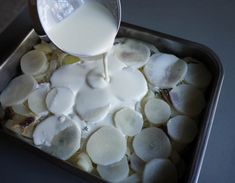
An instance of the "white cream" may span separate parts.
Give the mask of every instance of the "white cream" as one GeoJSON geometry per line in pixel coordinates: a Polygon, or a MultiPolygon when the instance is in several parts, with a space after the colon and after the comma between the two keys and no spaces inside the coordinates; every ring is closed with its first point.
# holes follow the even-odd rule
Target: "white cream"
{"type": "Polygon", "coordinates": [[[144,96],[147,91],[147,83],[142,73],[138,70],[130,68],[125,68],[121,70],[112,75],[112,73],[110,74],[111,76],[110,87],[111,91],[119,100],[124,101],[139,101],[144,96]]]}
{"type": "Polygon", "coordinates": [[[109,83],[108,79],[109,81],[110,79],[105,78],[103,74],[103,73],[96,69],[92,69],[94,70],[91,70],[88,74],[86,78],[87,80],[88,85],[91,87],[95,89],[96,88],[101,89],[106,87],[109,83]]]}
{"type": "Polygon", "coordinates": [[[69,113],[69,118],[76,122],[80,126],[82,133],[82,138],[86,139],[88,137],[96,130],[105,125],[109,125],[113,126],[113,117],[114,113],[124,107],[130,108],[134,110],[137,102],[139,102],[147,94],[147,83],[142,73],[136,69],[127,68],[126,65],[116,59],[111,50],[111,51],[108,57],[108,62],[110,78],[110,82],[105,82],[103,75],[102,59],[98,59],[93,61],[77,63],[68,66],[64,66],[54,72],[51,78],[51,82],[52,86],[63,86],[72,89],[74,94],[76,97],[74,108],[69,113]]]}
{"type": "Polygon", "coordinates": [[[110,11],[104,7],[104,6],[97,2],[86,2],[74,12],[69,16],[60,22],[52,26],[51,29],[47,30],[47,34],[52,41],[61,49],[71,54],[81,56],[93,56],[101,54],[107,52],[112,46],[116,35],[118,30],[117,27],[117,23],[114,18],[110,11]]]}
{"type": "Polygon", "coordinates": [[[109,88],[101,89],[93,89],[86,85],[84,85],[80,92],[78,92],[75,104],[76,111],[82,119],[86,121],[90,121],[94,122],[99,121],[105,117],[109,111],[109,110],[111,106],[115,101],[115,99],[112,94],[108,89],[109,88]]]}
{"type": "Polygon", "coordinates": [[[61,159],[66,160],[72,156],[80,147],[81,137],[81,133],[80,129],[73,121],[68,118],[64,116],[60,117],[54,116],[50,116],[41,122],[36,128],[33,134],[33,136],[34,144],[37,145],[43,150],[61,159]]]}
{"type": "Polygon", "coordinates": [[[75,97],[73,93],[69,88],[63,87],[59,87],[57,88],[53,88],[47,95],[46,100],[46,104],[49,111],[54,114],[58,115],[67,114],[73,106],[75,97]]]}
{"type": "Polygon", "coordinates": [[[95,67],[95,65],[92,65],[88,63],[85,65],[78,64],[68,65],[64,66],[55,71],[51,77],[50,80],[52,84],[52,87],[64,87],[69,88],[76,94],[77,92],[82,86],[85,81],[85,77],[87,73],[90,68],[88,67],[95,67]]]}
{"type": "Polygon", "coordinates": [[[35,113],[39,117],[48,115],[49,112],[46,105],[45,99],[47,94],[50,89],[50,85],[48,84],[40,84],[37,89],[36,89],[29,95],[28,102],[28,106],[31,111],[35,113]]]}

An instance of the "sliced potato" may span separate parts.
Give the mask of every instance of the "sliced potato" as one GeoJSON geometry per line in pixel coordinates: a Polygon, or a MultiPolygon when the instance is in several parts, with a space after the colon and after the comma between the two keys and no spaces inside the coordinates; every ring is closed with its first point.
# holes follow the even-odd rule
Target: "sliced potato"
{"type": "Polygon", "coordinates": [[[86,153],[83,152],[79,154],[77,158],[78,159],[76,165],[82,170],[86,172],[87,172],[91,173],[93,169],[93,166],[91,161],[89,157],[86,153]]]}
{"type": "Polygon", "coordinates": [[[119,130],[111,126],[106,126],[102,127],[93,134],[91,136],[88,140],[86,148],[88,154],[94,163],[105,166],[115,163],[121,160],[124,156],[125,155],[127,146],[125,137],[119,132],[119,130]]]}
{"type": "Polygon", "coordinates": [[[154,98],[150,98],[147,102],[144,107],[144,110],[146,117],[150,123],[152,123],[156,125],[160,125],[166,123],[169,118],[171,114],[171,110],[169,105],[164,101],[160,99],[154,98]]]}
{"type": "Polygon", "coordinates": [[[171,116],[170,117],[172,118],[178,115],[180,115],[180,112],[175,109],[174,106],[170,106],[171,108],[171,116]]]}
{"type": "Polygon", "coordinates": [[[100,176],[105,180],[109,182],[119,182],[123,180],[128,177],[129,169],[128,162],[126,157],[125,157],[120,161],[118,162],[107,166],[99,165],[97,166],[97,170],[100,176]]]}
{"type": "Polygon", "coordinates": [[[188,63],[188,70],[186,75],[184,79],[185,82],[199,88],[206,88],[210,83],[212,79],[212,76],[209,70],[206,68],[204,64],[194,59],[190,58],[185,58],[188,59],[190,61],[192,61],[192,63],[188,63]]]}
{"type": "Polygon", "coordinates": [[[141,106],[144,108],[145,105],[149,99],[154,98],[155,98],[155,95],[153,91],[149,90],[148,91],[147,93],[141,101],[141,106]]]}
{"type": "Polygon", "coordinates": [[[183,114],[191,116],[195,116],[199,115],[205,106],[205,99],[202,92],[196,88],[191,85],[187,85],[183,84],[172,89],[169,93],[172,103],[176,110],[183,114]]]}
{"type": "Polygon", "coordinates": [[[49,81],[54,71],[56,71],[56,70],[58,66],[58,61],[56,60],[51,60],[49,64],[49,67],[46,73],[46,77],[47,83],[49,81]]]}
{"type": "Polygon", "coordinates": [[[46,72],[46,71],[48,67],[48,63],[47,58],[44,52],[36,50],[32,50],[32,51],[26,53],[21,59],[20,66],[21,64],[21,69],[23,72],[24,73],[30,75],[37,75],[46,72]]]}
{"type": "Polygon", "coordinates": [[[148,60],[150,56],[150,50],[146,45],[141,42],[131,39],[126,39],[123,43],[115,45],[114,49],[114,53],[118,59],[127,65],[135,68],[139,68],[143,66],[148,60]]]}
{"type": "Polygon", "coordinates": [[[35,79],[32,76],[23,74],[13,79],[3,91],[1,94],[0,99],[0,101],[3,107],[6,107],[21,104],[26,100],[31,92],[37,87],[37,83],[35,79]]]}
{"type": "Polygon", "coordinates": [[[146,79],[144,77],[142,73],[138,70],[130,68],[125,68],[121,70],[116,72],[111,77],[110,88],[112,92],[119,100],[124,101],[136,101],[140,100],[144,97],[148,90],[147,85],[146,79]]]}
{"type": "Polygon", "coordinates": [[[125,135],[130,136],[134,136],[140,132],[143,126],[143,119],[140,114],[129,108],[123,108],[117,112],[114,117],[114,120],[116,125],[125,135]]]}
{"type": "Polygon", "coordinates": [[[54,87],[63,87],[70,88],[75,94],[81,88],[85,81],[85,72],[87,72],[85,68],[80,64],[71,64],[69,65],[65,65],[61,67],[54,72],[53,73],[50,79],[53,88],[54,87]]]}
{"type": "Polygon", "coordinates": [[[17,114],[27,117],[34,116],[34,114],[33,114],[25,103],[21,103],[23,104],[20,104],[12,106],[13,111],[17,114]]]}
{"type": "Polygon", "coordinates": [[[73,106],[75,97],[72,91],[68,88],[58,87],[59,88],[54,88],[47,94],[46,99],[46,105],[49,111],[55,114],[65,114],[71,110],[72,106],[73,106]]]}
{"type": "Polygon", "coordinates": [[[36,75],[33,76],[38,83],[41,83],[48,82],[46,76],[47,76],[47,72],[43,73],[36,75]]]}
{"type": "Polygon", "coordinates": [[[133,143],[133,147],[136,154],[139,157],[144,161],[147,162],[155,158],[166,158],[170,156],[171,152],[171,144],[167,136],[161,129],[154,127],[149,127],[151,128],[146,128],[144,129],[138,134],[134,137],[133,143]]]}
{"type": "Polygon", "coordinates": [[[28,101],[28,105],[31,111],[33,111],[36,115],[41,116],[47,115],[48,114],[48,110],[46,104],[46,97],[49,90],[49,86],[44,85],[33,91],[29,96],[28,101]]]}
{"type": "Polygon", "coordinates": [[[152,160],[146,164],[143,175],[143,183],[176,183],[177,181],[177,171],[174,165],[167,159],[154,159],[152,160]]]}
{"type": "Polygon", "coordinates": [[[167,54],[155,54],[153,55],[152,55],[148,63],[145,65],[144,70],[145,75],[150,83],[159,88],[164,89],[172,88],[176,86],[176,84],[183,80],[186,74],[187,70],[187,63],[173,55],[167,54]]]}
{"type": "Polygon", "coordinates": [[[34,48],[35,50],[45,52],[43,53],[48,54],[52,53],[53,49],[52,49],[51,45],[45,42],[41,42],[41,43],[34,46],[34,48]]]}
{"type": "Polygon", "coordinates": [[[145,163],[142,159],[140,159],[134,152],[130,157],[130,165],[131,169],[138,173],[142,173],[144,169],[145,163]]]}
{"type": "Polygon", "coordinates": [[[135,41],[144,45],[148,47],[152,53],[160,53],[160,51],[152,44],[144,41],[133,39],[131,39],[126,37],[122,37],[120,38],[116,38],[114,44],[115,45],[119,44],[123,44],[127,41],[132,40],[130,41],[135,41]]]}
{"type": "Polygon", "coordinates": [[[181,143],[186,144],[192,142],[196,136],[198,129],[197,131],[197,126],[196,124],[193,120],[186,116],[180,115],[178,115],[168,121],[167,126],[168,135],[174,140],[181,143]]]}
{"type": "Polygon", "coordinates": [[[68,118],[64,116],[62,117],[50,116],[40,123],[36,128],[33,134],[33,136],[34,144],[38,146],[43,150],[63,160],[66,160],[70,158],[80,147],[81,136],[81,132],[78,126],[72,121],[68,118]]]}
{"type": "Polygon", "coordinates": [[[29,139],[33,139],[33,134],[37,123],[36,122],[36,121],[32,123],[28,126],[23,129],[21,134],[24,138],[25,137],[29,139]]]}
{"type": "Polygon", "coordinates": [[[114,98],[107,88],[103,89],[93,89],[89,87],[85,88],[86,87],[82,88],[80,92],[79,91],[76,97],[75,106],[75,108],[77,113],[81,118],[83,120],[87,122],[98,122],[102,120],[106,117],[108,113],[114,98]]]}
{"type": "Polygon", "coordinates": [[[9,121],[8,119],[4,125],[6,128],[10,130],[19,135],[22,133],[22,128],[17,124],[20,122],[13,120],[10,119],[9,121]]]}

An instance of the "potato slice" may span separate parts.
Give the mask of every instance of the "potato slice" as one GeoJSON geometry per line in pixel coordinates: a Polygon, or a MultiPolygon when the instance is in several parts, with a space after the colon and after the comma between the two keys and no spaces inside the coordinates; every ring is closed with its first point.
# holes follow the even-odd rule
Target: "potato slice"
{"type": "Polygon", "coordinates": [[[87,86],[88,87],[83,87],[80,92],[79,91],[76,97],[75,106],[75,108],[77,113],[81,118],[83,120],[87,122],[92,122],[92,123],[101,121],[102,120],[106,117],[113,102],[113,98],[114,98],[112,94],[107,88],[101,89],[93,89],[87,86]]]}
{"type": "Polygon", "coordinates": [[[172,103],[176,110],[183,114],[191,116],[195,116],[199,115],[205,106],[205,99],[202,92],[193,86],[192,85],[188,85],[182,84],[184,85],[180,85],[172,89],[169,93],[172,103]]]}
{"type": "Polygon", "coordinates": [[[172,88],[176,86],[176,84],[183,80],[187,72],[187,63],[173,55],[167,54],[155,54],[153,55],[152,55],[149,61],[145,66],[144,69],[144,73],[150,83],[154,85],[156,87],[164,89],[172,88]]]}
{"type": "Polygon", "coordinates": [[[61,67],[54,72],[53,73],[50,79],[53,88],[54,87],[65,87],[71,89],[75,94],[81,88],[85,81],[85,73],[87,72],[85,68],[80,64],[68,64],[70,65],[65,65],[61,67]]]}
{"type": "Polygon", "coordinates": [[[146,164],[143,175],[143,183],[176,183],[177,181],[177,171],[175,167],[171,162],[170,160],[166,159],[154,159],[152,160],[146,164]]]}
{"type": "Polygon", "coordinates": [[[126,140],[124,136],[120,133],[118,129],[111,126],[104,126],[98,130],[93,134],[91,136],[88,140],[86,148],[88,154],[94,163],[105,166],[115,163],[121,160],[124,156],[126,152],[127,146],[126,140]]]}
{"type": "Polygon", "coordinates": [[[140,132],[143,126],[143,119],[141,115],[133,110],[129,108],[123,108],[117,112],[114,117],[115,124],[125,135],[130,136],[134,136],[140,132]]]}
{"type": "Polygon", "coordinates": [[[167,136],[161,129],[154,127],[149,127],[151,128],[146,128],[142,130],[139,134],[136,135],[133,141],[133,147],[136,154],[139,157],[144,161],[147,162],[155,158],[166,158],[170,156],[171,152],[171,144],[167,136]]]}
{"type": "Polygon", "coordinates": [[[169,118],[171,114],[171,110],[169,105],[164,101],[160,99],[154,98],[149,98],[147,102],[144,107],[144,110],[146,117],[150,123],[152,123],[156,125],[161,125],[165,123],[169,118]]]}
{"type": "Polygon", "coordinates": [[[119,182],[123,180],[128,177],[129,169],[128,162],[126,157],[125,157],[120,161],[118,162],[107,166],[99,165],[97,166],[97,170],[100,176],[105,180],[109,182],[119,182]]]}
{"type": "Polygon", "coordinates": [[[6,128],[12,131],[18,135],[21,135],[22,131],[22,128],[20,126],[18,121],[13,120],[9,119],[11,120],[7,120],[5,124],[4,123],[5,128],[6,128]]]}
{"type": "Polygon", "coordinates": [[[58,61],[56,60],[51,60],[49,64],[49,67],[46,73],[46,77],[47,83],[49,81],[54,71],[56,71],[56,70],[58,66],[58,61]]]}
{"type": "Polygon", "coordinates": [[[46,97],[49,90],[49,86],[43,85],[45,86],[41,86],[37,89],[32,92],[29,96],[28,101],[28,105],[31,111],[33,111],[35,114],[39,116],[43,116],[48,114],[48,110],[46,104],[46,97]]]}
{"type": "Polygon", "coordinates": [[[156,46],[148,42],[143,41],[134,39],[131,39],[126,37],[122,37],[120,38],[116,38],[114,44],[114,45],[121,44],[122,44],[129,40],[134,41],[135,41],[144,45],[148,47],[152,53],[160,53],[160,52],[156,47],[156,46]]]}
{"type": "Polygon", "coordinates": [[[34,116],[34,114],[33,114],[25,103],[21,103],[23,104],[20,104],[12,106],[12,109],[16,114],[21,115],[27,117],[34,116]]]}
{"type": "Polygon", "coordinates": [[[192,142],[196,136],[198,129],[197,131],[197,126],[195,122],[193,120],[186,116],[180,115],[178,115],[168,121],[167,126],[168,135],[174,140],[180,143],[186,144],[192,142]]]}
{"type": "Polygon", "coordinates": [[[146,79],[145,79],[143,74],[138,70],[130,68],[125,68],[116,72],[111,76],[110,87],[110,88],[112,92],[116,97],[122,101],[136,101],[140,100],[144,97],[148,90],[147,85],[146,79]]]}
{"type": "Polygon", "coordinates": [[[155,95],[153,91],[149,90],[148,91],[147,93],[141,101],[141,107],[145,108],[144,107],[145,105],[149,99],[154,98],[155,98],[155,95]]]}
{"type": "Polygon", "coordinates": [[[72,106],[73,106],[75,97],[72,91],[68,88],[59,87],[57,88],[53,88],[47,95],[46,100],[46,104],[49,111],[55,114],[65,114],[71,110],[72,106]]]}
{"type": "Polygon", "coordinates": [[[114,53],[118,59],[127,65],[135,68],[139,68],[143,66],[148,60],[150,56],[150,49],[144,44],[143,43],[136,40],[130,39],[126,39],[125,42],[115,45],[114,49],[114,53]]]}
{"type": "Polygon", "coordinates": [[[3,107],[7,107],[15,105],[22,104],[28,97],[31,92],[37,87],[37,83],[35,79],[32,76],[23,74],[13,79],[3,91],[1,94],[0,99],[0,101],[3,107]]]}
{"type": "Polygon", "coordinates": [[[91,173],[93,169],[93,166],[91,160],[87,154],[83,152],[79,154],[77,158],[78,159],[76,165],[82,170],[86,172],[87,172],[91,173]]]}
{"type": "Polygon", "coordinates": [[[38,146],[43,150],[63,160],[67,160],[68,159],[80,148],[81,134],[80,128],[72,121],[66,117],[65,116],[59,117],[54,116],[50,116],[40,123],[36,128],[33,134],[33,136],[34,144],[38,146]]]}
{"type": "Polygon", "coordinates": [[[196,87],[201,88],[206,88],[210,83],[212,79],[212,76],[210,72],[205,66],[204,64],[194,59],[190,58],[186,58],[186,59],[192,62],[190,63],[188,63],[188,70],[186,75],[184,79],[186,83],[193,85],[196,87]]]}
{"type": "Polygon", "coordinates": [[[20,66],[21,64],[21,69],[23,72],[24,73],[30,75],[37,75],[46,72],[46,71],[48,67],[48,63],[47,58],[44,52],[36,50],[34,50],[27,52],[21,59],[20,66]]]}
{"type": "Polygon", "coordinates": [[[142,173],[144,169],[145,165],[145,162],[141,159],[134,153],[130,156],[130,165],[131,169],[138,173],[142,173]]]}

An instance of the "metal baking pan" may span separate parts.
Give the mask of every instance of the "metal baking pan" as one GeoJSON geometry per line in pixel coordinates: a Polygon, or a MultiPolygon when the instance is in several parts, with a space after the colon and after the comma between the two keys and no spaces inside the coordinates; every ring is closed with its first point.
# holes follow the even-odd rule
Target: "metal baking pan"
{"type": "MultiPolygon", "coordinates": [[[[203,161],[215,113],[223,81],[223,68],[219,59],[213,51],[206,47],[200,44],[179,38],[133,25],[125,23],[122,23],[118,36],[134,38],[154,44],[160,51],[173,54],[181,58],[186,57],[192,57],[199,60],[205,64],[211,72],[213,76],[213,79],[208,91],[206,93],[207,105],[201,117],[201,120],[199,128],[199,133],[197,138],[190,147],[190,149],[184,157],[188,166],[186,168],[186,174],[180,182],[197,183],[203,161]]],[[[22,55],[31,49],[32,49],[33,45],[40,41],[40,39],[33,29],[17,48],[0,66],[0,92],[7,86],[8,82],[20,72],[19,62],[22,55]]],[[[56,158],[40,150],[33,146],[28,141],[18,137],[12,132],[3,127],[3,121],[0,126],[2,132],[7,134],[19,143],[23,144],[32,151],[36,152],[56,164],[74,173],[88,182],[105,182],[100,179],[90,174],[84,172],[66,162],[56,158]]]]}

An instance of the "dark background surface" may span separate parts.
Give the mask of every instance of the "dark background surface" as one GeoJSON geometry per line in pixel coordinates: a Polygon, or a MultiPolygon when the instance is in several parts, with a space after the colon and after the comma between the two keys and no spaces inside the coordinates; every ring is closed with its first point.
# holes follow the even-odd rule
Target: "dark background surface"
{"type": "MultiPolygon", "coordinates": [[[[179,0],[175,1],[171,0],[122,0],[123,20],[127,22],[180,37],[204,44],[211,48],[217,53],[221,60],[225,70],[225,79],[212,130],[201,173],[198,183],[231,183],[235,182],[235,112],[234,108],[235,102],[235,55],[235,0],[179,0]]],[[[59,168],[47,161],[30,152],[26,149],[0,133],[0,182],[3,183],[27,182],[40,183],[54,182],[59,183],[72,183],[83,182],[79,178],[59,168]]],[[[0,32],[2,32],[19,13],[25,5],[26,0],[0,0],[0,32]]],[[[21,38],[20,35],[22,27],[29,29],[27,17],[20,17],[21,22],[16,30],[12,31],[5,31],[5,33],[0,35],[0,59],[2,60],[21,38]]]]}

